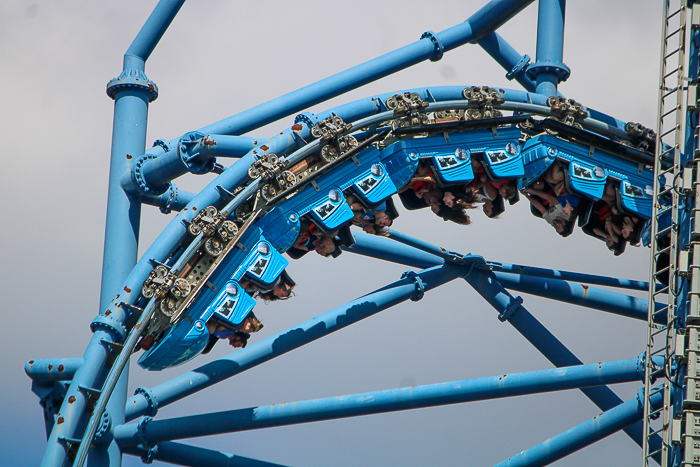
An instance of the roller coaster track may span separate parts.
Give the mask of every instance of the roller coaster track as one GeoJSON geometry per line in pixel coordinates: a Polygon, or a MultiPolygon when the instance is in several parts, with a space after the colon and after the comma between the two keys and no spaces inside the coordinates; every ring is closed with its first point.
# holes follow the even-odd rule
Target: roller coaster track
{"type": "MultiPolygon", "coordinates": [[[[110,433],[124,452],[143,452],[148,462],[158,457],[158,443],[167,451],[168,426],[152,419],[158,409],[237,373],[240,369],[212,373],[206,366],[199,370],[201,377],[188,373],[177,380],[188,388],[169,393],[143,389],[127,402],[126,421],[142,416],[141,422],[112,427],[106,409],[124,369],[147,335],[153,335],[158,345],[174,325],[189,319],[187,312],[218,268],[238,250],[246,252],[243,241],[272,211],[300,198],[303,190],[318,192],[322,179],[341,173],[346,162],[368,170],[366,151],[380,152],[402,141],[410,151],[412,142],[439,135],[448,146],[451,138],[480,131],[491,132],[496,140],[500,131],[519,130],[518,155],[530,140],[543,134],[569,145],[584,148],[591,157],[599,150],[610,157],[610,166],[597,167],[606,173],[615,171],[613,160],[623,160],[639,169],[635,177],[654,165],[657,171],[679,170],[677,159],[668,158],[660,138],[655,158],[648,149],[649,138],[638,137],[639,127],[583,107],[572,100],[544,93],[469,87],[433,87],[376,95],[316,115],[309,113],[299,114],[291,127],[263,143],[253,145],[246,155],[226,169],[214,164],[211,169],[221,172],[216,179],[182,205],[166,206],[180,211],[137,263],[107,307],[93,322],[94,339],[109,350],[91,359],[92,373],[79,375],[67,391],[66,398],[82,397],[71,422],[53,431],[43,465],[50,466],[69,458],[73,466],[82,467],[100,439],[110,433]],[[173,287],[207,250],[212,257],[207,270],[180,295],[172,299],[173,287]],[[288,178],[288,173],[303,164],[304,176],[288,178]],[[489,102],[488,95],[499,97],[489,102]]],[[[649,351],[638,360],[600,364],[597,370],[584,364],[541,325],[504,287],[508,265],[488,262],[481,257],[442,249],[391,229],[383,239],[359,234],[356,244],[345,249],[373,256],[392,255],[395,261],[425,270],[406,274],[400,280],[371,294],[378,311],[400,300],[420,300],[425,293],[450,280],[462,277],[499,311],[499,319],[510,322],[557,367],[578,366],[559,379],[552,373],[539,377],[522,373],[523,386],[503,388],[503,395],[527,394],[541,390],[578,388],[604,412],[595,430],[584,424],[558,439],[567,447],[558,455],[541,446],[508,460],[510,466],[555,460],[579,448],[585,431],[594,440],[621,429],[645,449],[645,463],[652,458],[666,465],[678,465],[669,456],[672,394],[653,388],[654,378],[644,370],[664,371],[666,384],[678,377],[668,361],[675,358],[669,338],[662,353],[649,351]],[[624,403],[605,384],[642,379],[647,383],[637,399],[624,403]],[[651,432],[652,418],[663,407],[663,429],[651,432]]],[[[299,414],[272,414],[273,408],[258,407],[251,428],[358,415],[479,399],[467,390],[457,395],[431,394],[446,388],[423,388],[425,397],[394,393],[374,408],[360,408],[355,401],[338,408],[329,400],[309,401],[329,408],[319,416],[311,415],[313,408],[300,404],[299,414]]],[[[216,132],[227,123],[162,143],[136,160],[127,187],[145,196],[166,196],[176,189],[168,182],[177,174],[162,174],[157,163],[175,155],[188,163],[201,155],[188,153],[192,145],[213,146],[231,132],[216,132]]],[[[650,330],[666,319],[673,324],[672,316],[646,312],[652,307],[659,311],[657,281],[663,279],[654,262],[649,301],[586,287],[582,302],[592,307],[644,319],[648,313],[650,330]]],[[[556,271],[521,269],[521,274],[646,290],[649,284],[556,271]]],[[[279,334],[234,354],[249,356],[246,369],[321,336],[306,336],[282,350],[264,350],[279,334]]],[[[218,426],[201,429],[177,419],[189,437],[217,433],[218,426]]],[[[433,43],[441,56],[444,47],[438,36],[428,32],[420,41],[433,43]]],[[[336,315],[320,318],[329,324],[322,336],[339,328],[336,315]]],[[[652,238],[658,233],[659,182],[652,238]]],[[[243,421],[235,411],[221,414],[216,418],[243,421]]],[[[530,2],[501,2],[516,10],[530,2]]],[[[685,403],[682,417],[694,416],[685,403]]],[[[653,244],[653,257],[659,256],[659,248],[653,244]]],[[[672,261],[672,282],[678,265],[672,261]]],[[[302,323],[299,328],[308,329],[314,324],[302,323]]],[[[685,195],[695,192],[692,182],[685,195]]],[[[681,223],[674,214],[673,225],[681,223]]]]}

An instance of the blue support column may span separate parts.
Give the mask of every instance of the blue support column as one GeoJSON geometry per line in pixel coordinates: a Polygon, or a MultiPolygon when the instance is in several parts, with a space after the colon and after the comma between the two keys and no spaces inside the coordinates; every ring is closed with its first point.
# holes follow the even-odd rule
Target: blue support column
{"type": "Polygon", "coordinates": [[[446,265],[422,271],[412,277],[406,277],[389,285],[273,336],[239,350],[221,359],[217,360],[148,390],[144,390],[128,400],[126,418],[130,420],[143,415],[155,415],[158,409],[281,355],[409,299],[419,300],[423,293],[459,277],[463,277],[466,272],[466,267],[446,265]]]}
{"type": "MultiPolygon", "coordinates": [[[[644,401],[641,389],[637,397],[603,413],[573,428],[553,437],[498,464],[494,467],[531,467],[548,465],[574,452],[641,420],[643,416],[643,409],[644,401]]],[[[652,406],[659,407],[662,403],[662,396],[659,391],[652,399],[652,406]]]]}
{"type": "Polygon", "coordinates": [[[569,78],[570,70],[563,62],[564,21],[565,15],[565,0],[539,0],[538,9],[537,44],[536,62],[529,65],[526,71],[526,76],[532,80],[536,81],[537,87],[536,92],[548,97],[557,95],[557,85],[569,78]]]}
{"type": "MultiPolygon", "coordinates": [[[[125,193],[120,187],[120,178],[130,169],[131,161],[145,151],[148,104],[157,98],[157,87],[144,74],[145,61],[185,0],[162,0],[158,5],[125,55],[123,73],[108,84],[106,93],[115,100],[113,130],[100,303],[101,312],[91,325],[94,333],[83,356],[84,364],[77,370],[59,411],[57,423],[51,432],[41,466],[46,467],[63,467],[72,439],[81,438],[79,428],[85,414],[89,394],[82,388],[94,388],[104,376],[104,364],[110,351],[109,344],[122,341],[126,333],[122,322],[126,317],[125,312],[105,314],[112,297],[119,293],[118,289],[136,263],[140,220],[140,200],[125,193]]],[[[124,422],[124,408],[129,372],[123,372],[108,408],[113,426],[124,422]]],[[[121,465],[121,454],[116,444],[108,442],[93,449],[91,465],[117,467],[121,465]]],[[[79,446],[79,452],[87,453],[88,446],[79,446]]],[[[76,465],[82,465],[82,460],[76,459],[76,465]]]]}
{"type": "Polygon", "coordinates": [[[160,420],[144,419],[138,423],[119,426],[114,434],[120,446],[126,446],[147,443],[152,445],[158,442],[281,426],[413,409],[555,391],[590,386],[636,381],[641,381],[643,377],[643,358],[625,360],[538,371],[411,387],[266,406],[160,420]]]}
{"type": "Polygon", "coordinates": [[[228,454],[199,447],[173,442],[162,442],[157,445],[157,449],[151,450],[147,450],[140,446],[130,446],[123,449],[123,453],[139,456],[146,462],[159,461],[190,467],[286,467],[280,464],[271,463],[236,455],[228,454]]]}

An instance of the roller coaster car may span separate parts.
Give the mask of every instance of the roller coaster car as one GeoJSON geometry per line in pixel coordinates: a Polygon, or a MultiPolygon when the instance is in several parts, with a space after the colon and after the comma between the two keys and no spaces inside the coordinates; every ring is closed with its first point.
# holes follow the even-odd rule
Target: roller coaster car
{"type": "Polygon", "coordinates": [[[619,181],[618,198],[618,205],[625,212],[645,220],[650,218],[652,213],[653,173],[651,169],[618,156],[591,146],[585,146],[550,135],[542,134],[532,138],[525,143],[522,150],[525,167],[525,174],[519,181],[519,188],[525,188],[538,179],[556,161],[560,161],[566,174],[565,180],[567,191],[596,202],[603,197],[605,186],[608,180],[619,181]]]}
{"type": "Polygon", "coordinates": [[[150,370],[160,370],[184,363],[200,354],[209,341],[209,334],[206,324],[210,319],[232,331],[238,330],[255,305],[255,300],[242,289],[238,283],[243,277],[262,288],[271,287],[283,272],[288,262],[264,237],[260,228],[252,226],[241,238],[240,242],[214,272],[200,292],[176,322],[159,336],[155,336],[156,344],[139,358],[138,362],[141,367],[150,370]]]}
{"type": "Polygon", "coordinates": [[[391,167],[396,167],[399,171],[406,170],[408,180],[417,167],[417,160],[406,169],[406,164],[386,166],[380,158],[380,151],[370,146],[353,157],[340,163],[334,170],[321,175],[294,195],[277,206],[264,216],[256,225],[263,230],[265,236],[276,249],[282,252],[288,251],[299,236],[302,218],[308,219],[318,226],[321,232],[328,234],[336,231],[349,223],[354,215],[343,193],[348,188],[367,206],[376,206],[395,193],[397,188],[392,178],[395,174],[391,167]]]}
{"type": "MultiPolygon", "coordinates": [[[[399,141],[382,150],[382,159],[391,170],[397,158],[411,161],[424,160],[431,166],[440,186],[464,185],[474,180],[474,172],[472,166],[472,156],[482,161],[488,177],[494,181],[515,179],[524,176],[524,169],[519,142],[521,131],[514,127],[504,127],[497,130],[474,130],[449,134],[448,138],[443,135],[411,138],[399,141]]],[[[410,176],[396,185],[402,187],[410,180],[410,176]]]]}

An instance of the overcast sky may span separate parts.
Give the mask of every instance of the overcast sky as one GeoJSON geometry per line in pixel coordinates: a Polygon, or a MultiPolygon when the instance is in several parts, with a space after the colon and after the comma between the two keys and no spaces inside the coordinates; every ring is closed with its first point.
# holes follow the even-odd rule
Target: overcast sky
{"type": "MultiPolygon", "coordinates": [[[[121,73],[122,56],[157,2],[149,0],[35,2],[6,0],[0,3],[0,57],[2,61],[0,126],[3,142],[0,196],[8,201],[1,226],[3,267],[0,277],[3,325],[0,332],[5,410],[0,423],[0,457],[5,465],[38,465],[45,446],[42,412],[22,367],[31,358],[80,357],[90,338],[89,323],[98,311],[113,104],[104,92],[107,82],[121,73]]],[[[160,97],[150,107],[147,146],[157,139],[170,140],[417,40],[425,30],[441,31],[466,19],[484,4],[480,1],[232,2],[193,0],[185,5],[146,65],[146,73],[160,88],[160,97]]],[[[461,280],[430,293],[422,301],[400,305],[161,410],[161,418],[551,368],[550,364],[461,280]]],[[[600,411],[576,389],[554,395],[539,395],[255,431],[186,442],[252,458],[294,466],[491,465],[597,415],[600,411]]],[[[568,2],[564,60],[572,71],[570,80],[559,87],[562,94],[620,119],[655,126],[661,5],[651,0],[599,1],[568,2]]],[[[455,251],[478,254],[489,260],[647,280],[649,249],[631,248],[617,259],[599,242],[578,231],[563,240],[543,221],[532,217],[524,201],[494,221],[476,212],[471,226],[448,225],[428,212],[402,213],[394,228],[455,251]]],[[[257,305],[266,326],[253,343],[398,279],[407,268],[346,253],[334,261],[310,255],[287,269],[299,284],[294,299],[282,304],[257,305]]],[[[585,363],[635,358],[645,349],[646,323],[523,295],[524,305],[585,363]]],[[[477,46],[468,45],[446,54],[439,63],[426,62],[311,109],[319,111],[375,94],[416,87],[485,85],[518,89],[517,83],[506,81],[505,72],[477,46]]],[[[557,466],[639,465],[642,452],[621,432],[558,462],[557,466]]],[[[498,31],[520,52],[535,57],[537,6],[533,4],[498,31]]],[[[151,374],[132,364],[130,387],[153,386],[229,352],[222,343],[209,354],[178,368],[151,374]]],[[[175,215],[164,216],[155,208],[143,207],[141,252],[175,215]]],[[[196,192],[213,178],[189,176],[175,182],[180,188],[196,192]]],[[[251,133],[266,138],[293,124],[293,116],[251,133]]],[[[623,400],[634,398],[641,382],[613,387],[623,400]]],[[[140,460],[126,456],[124,466],[142,465],[140,460]]]]}

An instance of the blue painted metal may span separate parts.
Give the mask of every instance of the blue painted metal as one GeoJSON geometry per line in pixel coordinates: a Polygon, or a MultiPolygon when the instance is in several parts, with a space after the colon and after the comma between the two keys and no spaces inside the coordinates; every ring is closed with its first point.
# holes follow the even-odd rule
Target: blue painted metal
{"type": "MultiPolygon", "coordinates": [[[[199,130],[204,133],[227,134],[243,134],[256,128],[312,106],[421,62],[435,57],[436,49],[431,37],[426,37],[411,44],[281,97],[199,130]]],[[[499,27],[534,0],[493,0],[464,22],[435,34],[443,46],[443,53],[465,44],[475,41],[499,27]]]]}
{"type": "Polygon", "coordinates": [[[165,214],[169,214],[173,211],[179,211],[185,208],[194,198],[196,194],[178,189],[174,184],[170,184],[169,190],[165,193],[155,198],[147,196],[142,198],[143,204],[159,207],[161,212],[165,214]]]}
{"type": "Polygon", "coordinates": [[[494,272],[495,276],[502,286],[510,290],[514,290],[526,293],[586,307],[645,321],[647,320],[648,300],[604,290],[556,279],[539,278],[506,273],[494,272]]]}
{"type": "Polygon", "coordinates": [[[430,253],[419,250],[385,238],[365,234],[361,232],[354,233],[356,243],[349,247],[343,247],[344,250],[354,253],[374,258],[420,268],[425,268],[440,265],[444,262],[441,258],[430,253]]]}
{"type": "Polygon", "coordinates": [[[125,174],[122,183],[123,188],[129,193],[140,193],[153,196],[148,192],[158,193],[160,187],[166,186],[168,182],[187,173],[204,174],[213,172],[217,157],[239,158],[244,156],[249,152],[265,144],[268,139],[238,136],[216,135],[206,135],[199,132],[191,132],[182,136],[174,148],[156,158],[151,155],[145,155],[140,158],[131,173],[125,174]]]}
{"type": "Polygon", "coordinates": [[[158,461],[191,467],[286,467],[281,464],[271,463],[236,455],[228,454],[221,452],[194,446],[173,442],[163,442],[158,444],[156,449],[149,450],[139,446],[130,446],[123,449],[124,453],[135,455],[140,457],[145,461],[158,461]]]}
{"type": "Polygon", "coordinates": [[[267,406],[234,410],[167,420],[151,420],[146,423],[123,425],[117,429],[115,436],[120,446],[140,444],[145,440],[150,444],[179,439],[273,427],[404,410],[484,400],[576,388],[642,380],[643,374],[643,360],[637,358],[625,360],[514,374],[396,389],[267,406]]]}
{"type": "Polygon", "coordinates": [[[649,282],[616,278],[611,277],[567,271],[556,270],[513,264],[488,262],[490,268],[496,272],[502,272],[537,277],[564,280],[589,284],[643,291],[647,291],[649,286],[649,282]]]}
{"type": "MultiPolygon", "coordinates": [[[[549,439],[498,464],[494,467],[523,467],[542,466],[547,465],[624,428],[640,421],[643,417],[643,409],[644,401],[641,389],[637,397],[609,410],[598,416],[549,439]]],[[[657,393],[652,399],[654,408],[663,404],[661,393],[657,393]]]]}
{"type": "Polygon", "coordinates": [[[562,62],[563,52],[565,4],[565,0],[539,0],[538,6],[537,51],[536,62],[529,65],[526,71],[526,76],[537,82],[537,93],[547,96],[557,96],[557,84],[567,80],[570,74],[570,69],[562,62]]]}
{"type": "MultiPolygon", "coordinates": [[[[107,93],[115,100],[108,200],[100,303],[101,317],[93,322],[92,328],[94,333],[83,357],[84,363],[76,372],[58,414],[63,421],[52,429],[41,466],[46,467],[63,465],[69,446],[64,440],[74,438],[87,406],[88,394],[79,387],[94,387],[102,373],[103,365],[109,353],[108,346],[102,343],[118,342],[123,339],[123,322],[126,317],[123,312],[106,315],[105,311],[110,299],[119,293],[119,287],[136,263],[137,255],[140,209],[140,200],[122,192],[119,182],[123,174],[130,169],[130,162],[134,156],[144,153],[148,104],[157,97],[157,87],[143,74],[145,61],[185,0],[161,2],[142,29],[137,39],[124,57],[124,68],[122,74],[108,84],[107,93]]],[[[124,373],[118,383],[118,389],[110,406],[110,414],[114,424],[123,423],[128,373],[124,373]]],[[[112,442],[107,448],[96,448],[94,465],[121,466],[121,454],[112,442]]],[[[89,442],[82,442],[79,448],[75,465],[81,466],[87,455],[89,442]]]]}
{"type": "Polygon", "coordinates": [[[70,381],[83,363],[83,358],[65,358],[63,359],[44,359],[30,360],[25,366],[25,372],[34,382],[44,383],[56,381],[70,381]]]}
{"type": "Polygon", "coordinates": [[[207,287],[203,287],[198,296],[180,318],[158,341],[156,345],[141,356],[138,361],[141,367],[151,370],[160,370],[185,363],[200,354],[208,343],[209,335],[206,324],[216,314],[220,324],[229,326],[231,331],[238,331],[243,321],[249,314],[255,305],[255,300],[249,296],[237,282],[245,278],[263,287],[267,286],[271,287],[289,262],[266,240],[257,226],[246,232],[239,242],[245,249],[237,247],[224,260],[210,278],[207,287]]]}
{"type": "MultiPolygon", "coordinates": [[[[495,277],[494,273],[488,273],[482,270],[474,270],[472,274],[465,277],[466,281],[488,302],[500,313],[499,318],[503,321],[507,321],[551,362],[558,367],[580,365],[581,361],[553,335],[533,316],[522,305],[522,300],[517,300],[505,290],[495,277]]],[[[610,389],[604,386],[592,388],[582,388],[581,391],[602,410],[608,410],[622,403],[621,399],[610,389]]],[[[641,447],[643,437],[641,421],[624,429],[627,434],[641,447]]],[[[661,440],[658,436],[653,439],[655,444],[660,446],[661,440]]]]}
{"type": "Polygon", "coordinates": [[[521,55],[506,42],[504,38],[494,31],[478,40],[477,43],[507,71],[506,77],[510,80],[514,79],[525,88],[528,92],[536,92],[536,83],[525,75],[525,71],[530,63],[530,57],[527,55],[521,55]]]}
{"type": "MultiPolygon", "coordinates": [[[[158,407],[165,406],[251,368],[368,317],[415,296],[416,290],[412,279],[404,278],[389,285],[316,317],[285,331],[258,342],[216,361],[207,364],[191,372],[182,375],[151,389],[154,398],[158,400],[158,407]]],[[[447,282],[462,276],[467,271],[462,267],[446,265],[425,270],[418,274],[425,287],[426,292],[447,282]]],[[[127,401],[127,419],[132,420],[149,412],[148,398],[143,394],[138,394],[127,401]]]]}
{"type": "MultiPolygon", "coordinates": [[[[470,41],[478,41],[530,91],[536,78],[538,95],[506,90],[504,110],[542,110],[547,96],[556,94],[556,84],[568,77],[568,69],[562,62],[564,0],[540,0],[537,63],[529,65],[493,31],[533,0],[494,0],[462,24],[437,34],[428,31],[415,43],[327,79],[170,142],[158,141],[155,148],[144,153],[147,104],[157,98],[158,89],[144,74],[145,61],[185,0],[162,0],[124,57],[124,72],[109,83],[107,93],[115,99],[115,119],[101,303],[102,312],[92,323],[94,334],[80,366],[71,369],[75,379],[66,393],[80,396],[65,424],[52,431],[43,465],[60,465],[70,444],[59,439],[71,439],[84,414],[87,399],[77,386],[98,387],[110,343],[126,340],[125,320],[129,318],[139,294],[135,292],[150,271],[149,260],[165,261],[186,237],[184,227],[203,206],[223,203],[232,190],[247,181],[247,168],[265,150],[298,160],[315,148],[314,143],[298,151],[309,137],[309,127],[314,121],[336,113],[349,121],[361,118],[387,119],[385,95],[352,103],[322,114],[299,116],[300,124],[265,142],[266,150],[261,149],[262,141],[225,135],[243,133],[424,60],[439,60],[444,52],[470,41]],[[136,265],[140,204],[142,195],[165,211],[183,209],[136,265]],[[185,173],[207,173],[213,170],[216,156],[243,157],[198,195],[181,193],[169,181],[185,173]]],[[[450,252],[394,232],[391,236],[406,243],[377,254],[375,242],[367,237],[356,244],[356,251],[370,252],[384,259],[424,265],[455,263],[404,276],[402,280],[326,314],[229,357],[237,369],[221,372],[215,362],[183,377],[150,390],[142,390],[129,403],[131,418],[146,413],[153,414],[160,407],[404,300],[420,300],[424,291],[462,275],[500,312],[500,320],[508,320],[557,366],[580,362],[521,306],[521,301],[510,296],[496,279],[531,291],[546,286],[549,294],[565,300],[582,300],[579,289],[563,293],[564,282],[551,279],[512,279],[510,274],[489,272],[483,258],[450,252]]],[[[337,170],[318,180],[326,192],[293,198],[329,231],[341,226],[352,214],[341,191],[351,185],[370,204],[379,202],[405,183],[417,164],[408,162],[399,170],[390,165],[397,160],[372,148],[359,158],[375,158],[381,176],[362,166],[360,175],[337,170]],[[341,190],[337,201],[324,199],[335,186],[341,190]],[[376,180],[369,191],[362,189],[363,181],[376,180]]],[[[524,174],[520,153],[500,148],[468,148],[470,152],[482,151],[492,177],[508,179],[524,174]]],[[[193,342],[171,350],[174,356],[171,362],[197,354],[207,334],[199,308],[192,324],[172,328],[172,343],[193,342]]],[[[134,428],[124,426],[127,376],[118,365],[110,370],[105,392],[107,398],[116,386],[108,406],[113,425],[124,431],[134,428]]],[[[219,312],[227,298],[220,290],[235,284],[257,259],[241,263],[237,257],[234,272],[226,268],[217,269],[218,291],[199,303],[209,315],[219,312]]],[[[642,307],[641,301],[623,307],[621,295],[588,288],[584,303],[638,316],[642,307]]],[[[457,167],[444,166],[446,155],[429,155],[444,185],[473,179],[469,156],[457,167]]],[[[622,138],[624,123],[593,111],[585,127],[622,138]]],[[[461,88],[420,89],[421,96],[437,104],[433,109],[461,99],[461,88]]],[[[93,449],[93,465],[120,465],[121,454],[115,444],[93,449]]],[[[288,210],[274,210],[253,230],[266,233],[285,225],[279,213],[290,219],[288,210]]],[[[620,401],[606,387],[583,390],[603,409],[620,401]]],[[[230,318],[235,326],[252,308],[251,297],[242,293],[230,318]]],[[[641,212],[638,193],[622,180],[623,206],[641,212]]],[[[298,223],[298,216],[291,229],[271,239],[273,256],[284,250],[298,223]]],[[[93,416],[90,421],[75,464],[81,466],[97,426],[93,416]]],[[[286,265],[283,259],[268,276],[256,278],[269,284],[286,265]]],[[[259,188],[256,181],[239,194],[239,199],[259,188]]],[[[47,368],[36,372],[35,378],[53,378],[47,368]]],[[[401,403],[397,393],[390,392],[388,405],[401,403]]],[[[144,311],[134,328],[139,329],[150,316],[144,311]]],[[[128,351],[139,335],[131,333],[125,343],[128,351]]],[[[142,423],[145,428],[169,424],[165,421],[142,423]]],[[[473,145],[475,131],[463,140],[473,145]]],[[[408,150],[426,140],[401,146],[408,150]]],[[[499,130],[501,144],[508,130],[499,130]]],[[[148,451],[149,458],[156,458],[155,450],[148,451]]],[[[172,259],[177,265],[185,255],[172,259]]],[[[238,200],[227,208],[231,213],[238,200]]],[[[521,134],[513,128],[515,140],[521,134]]],[[[631,436],[640,437],[632,428],[631,436]]]]}
{"type": "MultiPolygon", "coordinates": [[[[494,272],[494,276],[502,287],[578,305],[646,321],[648,300],[551,278],[555,276],[561,276],[563,272],[536,268],[531,268],[535,274],[545,276],[545,278],[532,277],[522,274],[494,272]]],[[[389,239],[402,243],[407,247],[392,246],[390,240],[357,233],[355,245],[347,249],[348,251],[419,267],[425,267],[428,263],[437,264],[441,261],[437,258],[445,258],[449,261],[480,258],[469,255],[463,256],[457,253],[451,252],[393,230],[389,230],[389,239]],[[428,253],[434,257],[420,255],[417,250],[428,253]]],[[[635,282],[600,276],[583,275],[595,280],[597,278],[604,285],[635,282]]],[[[506,265],[506,270],[525,269],[519,266],[506,265]]],[[[577,277],[577,273],[569,273],[573,279],[577,277]]],[[[484,263],[497,270],[499,266],[493,267],[491,263],[484,263]]],[[[483,270],[477,260],[475,264],[483,270]]]]}
{"type": "Polygon", "coordinates": [[[591,152],[591,148],[577,144],[549,135],[539,135],[527,141],[522,150],[525,167],[525,176],[519,180],[519,188],[527,187],[538,178],[557,160],[562,161],[572,191],[591,200],[596,201],[602,198],[606,183],[610,179],[621,183],[620,192],[622,207],[644,219],[651,218],[653,173],[649,168],[645,168],[639,174],[639,164],[614,156],[607,152],[597,149],[591,152]]]}

